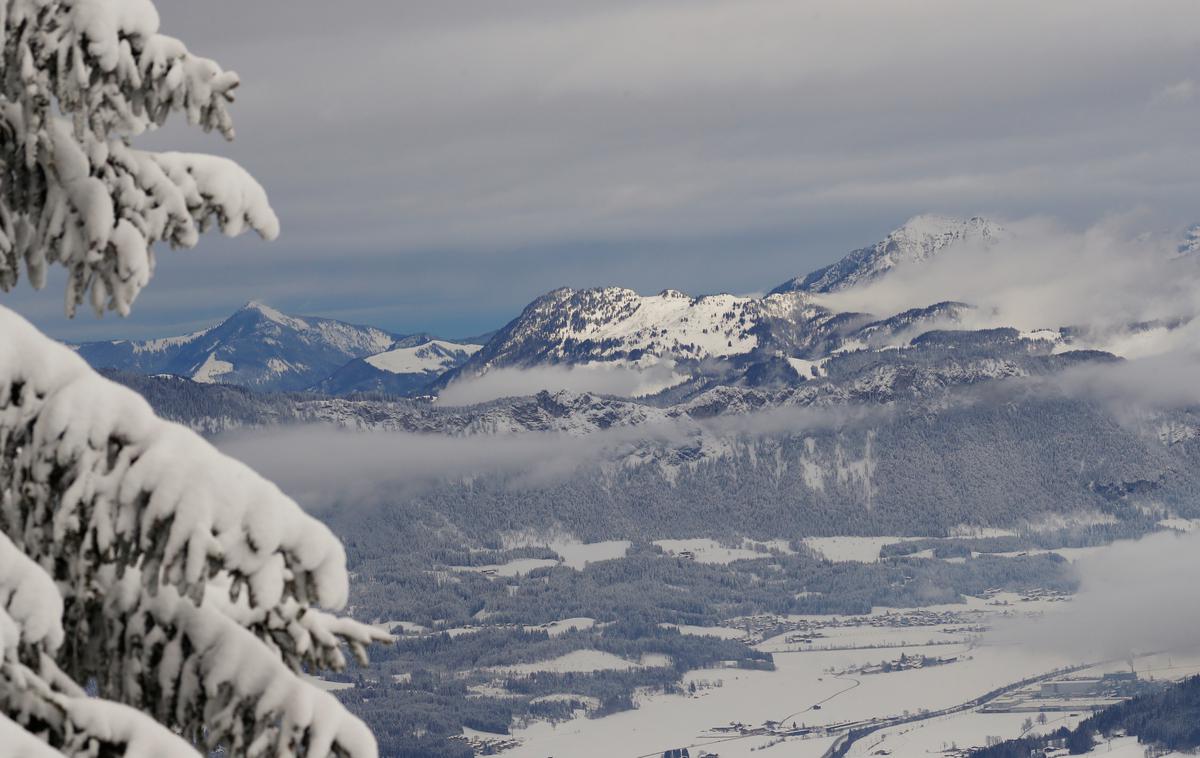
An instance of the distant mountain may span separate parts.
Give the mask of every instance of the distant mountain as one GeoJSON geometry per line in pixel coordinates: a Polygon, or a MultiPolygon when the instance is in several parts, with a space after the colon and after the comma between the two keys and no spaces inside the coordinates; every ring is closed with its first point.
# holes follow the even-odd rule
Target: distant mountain
{"type": "Polygon", "coordinates": [[[204,383],[220,382],[264,390],[304,390],[323,380],[350,361],[390,350],[414,338],[391,334],[373,327],[354,325],[331,319],[289,316],[258,302],[250,302],[218,325],[189,335],[145,341],[120,341],[86,343],[76,346],[77,352],[94,366],[144,374],[173,374],[204,383]]]}
{"type": "Polygon", "coordinates": [[[680,368],[681,375],[710,373],[720,366],[740,372],[750,365],[782,355],[802,355],[816,351],[840,333],[873,320],[863,314],[837,314],[813,303],[803,293],[791,293],[762,299],[724,294],[694,297],[670,289],[649,297],[625,288],[561,289],[539,297],[458,369],[445,375],[440,382],[480,375],[497,368],[530,368],[535,366],[605,364],[645,369],[668,359],[680,368]]]}
{"type": "Polygon", "coordinates": [[[399,395],[408,395],[421,392],[444,373],[461,365],[480,349],[481,345],[433,339],[414,346],[405,346],[351,361],[335,371],[332,375],[313,386],[314,390],[332,395],[343,395],[366,392],[380,392],[399,395]]]}
{"type": "Polygon", "coordinates": [[[985,243],[999,239],[1005,232],[999,224],[981,217],[963,219],[931,214],[915,216],[875,245],[853,251],[837,262],[786,282],[772,290],[772,294],[792,292],[827,293],[842,290],[874,281],[899,265],[923,262],[932,258],[951,245],[964,242],[985,243]]]}
{"type": "Polygon", "coordinates": [[[680,373],[712,377],[714,360],[725,367],[717,382],[754,385],[789,380],[776,364],[781,358],[790,361],[795,371],[790,380],[812,378],[812,363],[836,351],[900,346],[923,330],[956,325],[970,306],[962,303],[941,303],[895,315],[835,312],[817,303],[812,296],[875,280],[899,264],[925,262],[956,242],[985,242],[1000,238],[1005,232],[997,223],[982,218],[958,219],[934,215],[917,216],[873,246],[854,251],[836,263],[782,285],[763,298],[723,294],[693,297],[671,289],[649,297],[625,288],[557,289],[535,300],[460,367],[445,374],[437,384],[480,375],[497,368],[529,368],[546,365],[621,364],[639,369],[667,359],[680,366],[680,373]]]}
{"type": "MultiPolygon", "coordinates": [[[[823,303],[819,295],[873,282],[899,266],[922,264],[961,244],[988,245],[1009,235],[1000,225],[987,219],[923,215],[914,217],[874,245],[857,250],[830,265],[781,285],[764,298],[722,294],[693,296],[671,289],[647,296],[626,288],[556,289],[536,299],[502,329],[472,340],[444,340],[425,335],[403,336],[326,319],[290,316],[253,302],[216,327],[186,336],[140,342],[88,343],[77,350],[95,366],[145,374],[168,373],[203,382],[221,382],[262,390],[310,390],[334,396],[376,392],[399,396],[436,395],[452,382],[477,378],[496,370],[554,367],[597,367],[655,372],[654,388],[654,403],[668,406],[715,387],[781,389],[821,380],[831,359],[847,353],[864,353],[879,361],[883,352],[911,349],[924,334],[970,327],[972,304],[952,301],[934,303],[895,314],[839,311],[823,303]]],[[[1050,325],[1035,340],[1049,341],[1057,352],[1083,348],[1106,349],[1114,340],[1065,325],[1050,325]]],[[[1181,251],[1200,244],[1200,230],[1193,230],[1181,251]]],[[[618,380],[603,386],[626,386],[618,380]]]]}

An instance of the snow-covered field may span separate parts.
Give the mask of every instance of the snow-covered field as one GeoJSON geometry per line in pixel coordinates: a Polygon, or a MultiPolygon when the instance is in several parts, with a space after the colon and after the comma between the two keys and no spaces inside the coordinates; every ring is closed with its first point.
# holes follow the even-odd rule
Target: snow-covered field
{"type": "MultiPolygon", "coordinates": [[[[957,704],[1014,680],[1064,664],[1064,659],[1024,653],[1018,649],[994,647],[970,651],[971,661],[926,669],[845,679],[833,678],[827,671],[878,661],[882,655],[877,651],[857,651],[781,654],[776,656],[777,671],[709,670],[690,672],[686,682],[721,683],[719,687],[698,690],[698,696],[653,695],[643,698],[638,709],[595,720],[579,719],[555,727],[538,723],[516,733],[524,744],[507,755],[515,757],[543,758],[548,755],[594,756],[658,754],[673,747],[698,746],[725,756],[747,755],[773,740],[764,736],[719,742],[704,736],[712,727],[738,722],[757,725],[769,719],[813,725],[843,722],[957,704]],[[808,710],[822,701],[821,710],[808,710]]],[[[815,742],[791,739],[773,749],[775,755],[804,755],[815,742]]],[[[912,647],[905,652],[945,656],[948,649],[912,647]]],[[[965,645],[953,652],[967,654],[965,645]]]]}
{"type": "MultiPolygon", "coordinates": [[[[965,712],[909,724],[881,731],[854,744],[848,754],[850,758],[885,754],[878,751],[888,751],[895,756],[919,756],[938,753],[954,746],[962,748],[985,745],[989,737],[1008,739],[1021,735],[1023,723],[1032,716],[1027,713],[991,713],[965,712]]],[[[1037,726],[1029,734],[1055,730],[1061,727],[1074,727],[1087,713],[1065,714],[1049,714],[1045,727],[1037,726]]]]}
{"type": "MultiPolygon", "coordinates": [[[[870,617],[841,618],[838,626],[823,627],[811,647],[860,647],[864,649],[803,651],[804,645],[788,642],[786,634],[762,641],[756,648],[774,653],[776,672],[722,669],[691,671],[683,685],[697,684],[695,695],[642,694],[638,708],[599,719],[578,718],[554,726],[537,722],[515,732],[522,745],[504,754],[513,758],[544,758],[549,755],[658,757],[667,749],[689,747],[693,756],[704,750],[726,758],[760,756],[820,756],[834,739],[717,733],[712,729],[735,723],[758,726],[769,720],[798,725],[824,726],[956,706],[1004,685],[1080,662],[1068,651],[1033,651],[1027,646],[962,632],[963,620],[981,624],[998,617],[1032,616],[1060,611],[1064,604],[1045,599],[1025,601],[1007,592],[990,599],[970,598],[966,604],[928,607],[928,614],[956,614],[924,627],[899,625],[911,612],[877,608],[870,617]],[[884,674],[837,673],[897,658],[902,654],[959,659],[952,663],[884,674]]],[[[1017,737],[1030,713],[982,713],[969,711],[886,729],[854,745],[850,756],[869,756],[886,749],[893,756],[935,755],[949,746],[982,746],[989,737],[1017,737]]],[[[1200,671],[1200,655],[1162,654],[1137,658],[1133,664],[1140,677],[1176,680],[1200,671]]],[[[635,664],[590,652],[571,665],[629,667],[635,664]]],[[[1051,713],[1045,730],[1072,725],[1088,713],[1051,713]]],[[[1128,668],[1128,662],[1100,664],[1075,675],[1087,677],[1128,668]]],[[[738,629],[682,627],[685,633],[741,634],[738,629]]],[[[830,617],[798,616],[790,620],[831,621],[830,617]]]]}
{"type": "Polygon", "coordinates": [[[561,620],[542,625],[524,627],[528,631],[546,631],[550,637],[557,637],[570,631],[591,629],[596,623],[595,619],[584,617],[573,618],[561,620]]]}
{"type": "MultiPolygon", "coordinates": [[[[1139,744],[1136,737],[1123,737],[1101,742],[1086,755],[1106,756],[1108,758],[1143,758],[1147,755],[1146,746],[1139,744]]],[[[1185,754],[1177,752],[1164,753],[1160,758],[1184,758],[1185,754]]]]}
{"type": "Polygon", "coordinates": [[[714,637],[725,639],[737,640],[747,638],[746,630],[729,627],[712,627],[688,625],[666,624],[659,624],[665,628],[674,628],[679,630],[683,634],[714,637]]]}
{"type": "Polygon", "coordinates": [[[504,564],[499,564],[475,566],[460,566],[450,567],[455,571],[482,573],[487,573],[502,577],[513,577],[527,574],[536,569],[558,565],[557,561],[549,559],[534,559],[530,558],[513,560],[504,564]]]}
{"type": "Polygon", "coordinates": [[[624,557],[632,543],[627,540],[616,540],[593,543],[585,543],[575,540],[557,540],[550,542],[547,546],[561,557],[564,565],[577,570],[582,570],[587,564],[624,557]]]}
{"type": "Polygon", "coordinates": [[[424,634],[430,631],[428,627],[413,622],[392,620],[379,623],[377,626],[382,630],[395,635],[411,635],[424,634]]]}
{"type": "Polygon", "coordinates": [[[752,545],[761,545],[767,550],[775,550],[786,553],[791,552],[785,540],[752,543],[744,540],[741,547],[725,547],[713,539],[697,538],[695,539],[664,539],[653,542],[669,554],[676,555],[690,554],[695,561],[702,563],[727,564],[737,560],[750,559],[750,560],[768,557],[769,553],[753,549],[752,545]]]}
{"type": "Polygon", "coordinates": [[[563,565],[581,571],[587,564],[624,557],[632,543],[628,540],[613,540],[590,543],[586,543],[569,534],[558,532],[548,533],[508,533],[503,535],[503,548],[508,549],[528,548],[533,547],[550,549],[560,556],[563,565]]]}
{"type": "Polygon", "coordinates": [[[903,537],[864,537],[841,536],[837,537],[817,537],[804,539],[804,543],[828,560],[836,562],[854,561],[861,562],[875,562],[879,560],[882,547],[911,539],[903,537]]]}
{"type": "Polygon", "coordinates": [[[585,673],[609,670],[619,671],[639,668],[662,667],[670,664],[670,660],[662,655],[646,655],[639,661],[631,661],[606,652],[591,650],[577,650],[554,659],[494,668],[492,671],[502,674],[524,675],[539,672],[568,673],[585,673]]]}

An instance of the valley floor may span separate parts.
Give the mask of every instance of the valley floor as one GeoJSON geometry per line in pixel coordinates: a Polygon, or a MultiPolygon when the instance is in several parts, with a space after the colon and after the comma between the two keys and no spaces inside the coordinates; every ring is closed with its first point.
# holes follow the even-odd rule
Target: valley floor
{"type": "MultiPolygon", "coordinates": [[[[645,694],[636,709],[597,719],[579,718],[560,724],[538,723],[513,733],[521,745],[503,753],[511,758],[618,756],[656,758],[668,750],[687,747],[692,755],[823,757],[851,726],[871,725],[872,720],[913,715],[954,707],[1027,678],[1046,676],[1076,681],[1129,668],[1126,662],[1109,662],[1064,673],[1084,663],[1067,652],[1036,651],[996,634],[964,634],[962,623],[909,626],[888,625],[904,616],[893,609],[879,609],[871,619],[883,625],[824,626],[818,647],[844,647],[853,649],[813,650],[813,643],[795,643],[796,633],[778,635],[754,646],[775,655],[776,671],[739,671],[712,669],[689,672],[685,681],[700,687],[693,695],[645,694]],[[956,659],[953,663],[885,673],[855,674],[852,670],[903,656],[956,659]]],[[[1072,727],[1098,707],[1120,698],[1031,699],[1005,713],[976,708],[883,729],[855,742],[845,755],[960,756],[969,748],[1022,735],[1024,726],[1044,708],[1047,715],[1030,733],[1072,727]]],[[[1023,600],[1016,595],[999,595],[989,599],[971,598],[964,612],[978,623],[992,624],[1054,612],[1061,604],[1051,600],[1023,600]]],[[[1200,656],[1155,655],[1136,658],[1134,668],[1142,679],[1175,680],[1200,672],[1200,656]]],[[[932,613],[965,614],[959,605],[925,608],[932,613]]]]}

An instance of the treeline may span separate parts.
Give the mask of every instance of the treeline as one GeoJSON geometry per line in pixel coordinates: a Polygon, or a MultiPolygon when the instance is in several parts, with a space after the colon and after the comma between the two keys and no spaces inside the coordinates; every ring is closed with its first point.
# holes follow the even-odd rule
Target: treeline
{"type": "Polygon", "coordinates": [[[1140,696],[1109,708],[1084,721],[1079,730],[1108,734],[1120,729],[1131,735],[1137,735],[1139,741],[1160,746],[1174,751],[1187,752],[1200,748],[1200,677],[1192,677],[1164,691],[1140,696]]]}
{"type": "Polygon", "coordinates": [[[1111,523],[1088,524],[1049,530],[1000,536],[969,538],[922,538],[886,544],[881,548],[880,555],[885,558],[909,556],[932,549],[934,557],[941,559],[967,557],[975,553],[1019,553],[1024,551],[1101,546],[1122,539],[1136,539],[1157,529],[1157,521],[1167,517],[1167,513],[1162,511],[1141,513],[1128,519],[1111,523]]]}

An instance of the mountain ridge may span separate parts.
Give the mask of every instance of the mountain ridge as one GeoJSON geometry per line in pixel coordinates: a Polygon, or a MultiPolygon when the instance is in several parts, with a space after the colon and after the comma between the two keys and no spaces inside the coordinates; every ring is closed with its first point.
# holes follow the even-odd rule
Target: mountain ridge
{"type": "Polygon", "coordinates": [[[375,327],[355,325],[327,318],[290,316],[257,301],[250,301],[216,325],[187,335],[140,341],[91,342],[74,345],[76,352],[98,368],[115,368],[149,374],[169,373],[205,382],[226,382],[267,390],[295,390],[307,388],[350,360],[389,349],[410,336],[392,334],[375,327]]]}
{"type": "Polygon", "coordinates": [[[793,292],[828,293],[862,285],[882,277],[899,265],[908,265],[929,260],[953,245],[964,243],[990,244],[1006,235],[1005,228],[985,217],[975,216],[965,219],[935,214],[922,214],[911,218],[904,224],[873,245],[855,250],[837,261],[803,276],[794,278],[774,288],[769,294],[793,292]]]}
{"type": "Polygon", "coordinates": [[[220,324],[188,335],[135,342],[85,343],[76,349],[95,366],[150,373],[171,373],[206,382],[226,382],[263,390],[311,390],[334,395],[371,392],[405,395],[438,392],[453,382],[475,379],[494,370],[601,365],[642,372],[661,364],[679,367],[679,376],[696,387],[720,384],[759,386],[793,383],[814,378],[822,361],[837,352],[901,347],[924,330],[959,327],[971,305],[946,301],[892,315],[833,311],[814,296],[875,281],[897,266],[927,261],[958,243],[991,242],[1006,234],[1000,225],[979,216],[964,219],[928,214],[914,217],[876,244],[852,252],[837,262],[791,281],[760,298],[722,294],[692,296],[671,288],[649,296],[624,287],[560,288],[535,298],[507,325],[486,335],[481,347],[426,335],[402,335],[328,319],[290,316],[253,300],[220,324]]]}

